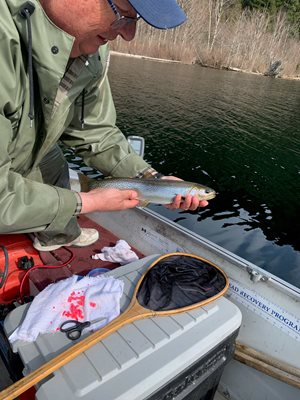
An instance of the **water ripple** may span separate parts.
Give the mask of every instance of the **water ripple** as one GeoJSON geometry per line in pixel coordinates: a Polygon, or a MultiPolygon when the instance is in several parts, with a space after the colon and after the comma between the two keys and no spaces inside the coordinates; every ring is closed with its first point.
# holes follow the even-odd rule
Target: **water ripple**
{"type": "Polygon", "coordinates": [[[156,210],[186,227],[200,234],[300,287],[300,218],[299,214],[300,194],[300,82],[279,80],[265,77],[177,64],[169,64],[119,57],[114,57],[111,64],[110,79],[118,114],[118,123],[125,134],[139,134],[146,138],[146,160],[163,173],[177,175],[187,180],[201,182],[216,189],[219,194],[210,204],[208,208],[193,212],[172,212],[162,207],[154,206],[156,210]]]}

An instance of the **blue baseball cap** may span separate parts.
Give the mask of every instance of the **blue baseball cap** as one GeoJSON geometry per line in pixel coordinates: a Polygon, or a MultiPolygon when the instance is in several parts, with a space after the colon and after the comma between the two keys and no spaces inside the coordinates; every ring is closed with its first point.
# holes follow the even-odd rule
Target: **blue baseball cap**
{"type": "Polygon", "coordinates": [[[187,18],[184,12],[175,0],[128,0],[132,6],[141,17],[143,19],[149,24],[156,28],[164,29],[173,28],[178,26],[185,22],[187,18]]]}

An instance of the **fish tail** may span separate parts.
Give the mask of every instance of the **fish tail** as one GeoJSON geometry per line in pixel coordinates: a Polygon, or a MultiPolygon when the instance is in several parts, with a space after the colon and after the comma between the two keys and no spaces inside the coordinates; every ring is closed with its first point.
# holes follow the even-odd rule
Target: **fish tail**
{"type": "Polygon", "coordinates": [[[140,200],[140,201],[138,205],[139,207],[144,208],[148,206],[150,202],[146,200],[140,200]]]}

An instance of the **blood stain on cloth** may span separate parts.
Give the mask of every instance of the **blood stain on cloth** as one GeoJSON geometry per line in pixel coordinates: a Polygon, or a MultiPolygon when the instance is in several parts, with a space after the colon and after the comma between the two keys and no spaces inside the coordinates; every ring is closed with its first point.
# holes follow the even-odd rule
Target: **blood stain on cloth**
{"type": "Polygon", "coordinates": [[[67,301],[70,305],[69,309],[62,312],[62,316],[66,316],[67,317],[78,321],[79,319],[83,319],[84,317],[83,306],[84,308],[85,296],[83,295],[76,295],[74,291],[73,291],[68,298],[67,301]]]}

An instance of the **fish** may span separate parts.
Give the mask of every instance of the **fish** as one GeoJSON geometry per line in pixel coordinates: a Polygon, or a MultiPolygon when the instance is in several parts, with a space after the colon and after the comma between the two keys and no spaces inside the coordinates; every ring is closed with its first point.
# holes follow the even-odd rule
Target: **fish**
{"type": "Polygon", "coordinates": [[[185,181],[183,180],[159,179],[119,178],[108,178],[97,180],[90,178],[83,174],[79,174],[79,179],[82,191],[87,191],[99,188],[113,188],[123,190],[135,190],[138,194],[138,199],[141,207],[146,207],[149,203],[160,204],[168,204],[172,203],[176,195],[180,195],[184,197],[187,195],[197,196],[199,200],[212,200],[216,195],[215,190],[198,183],[185,181]]]}

